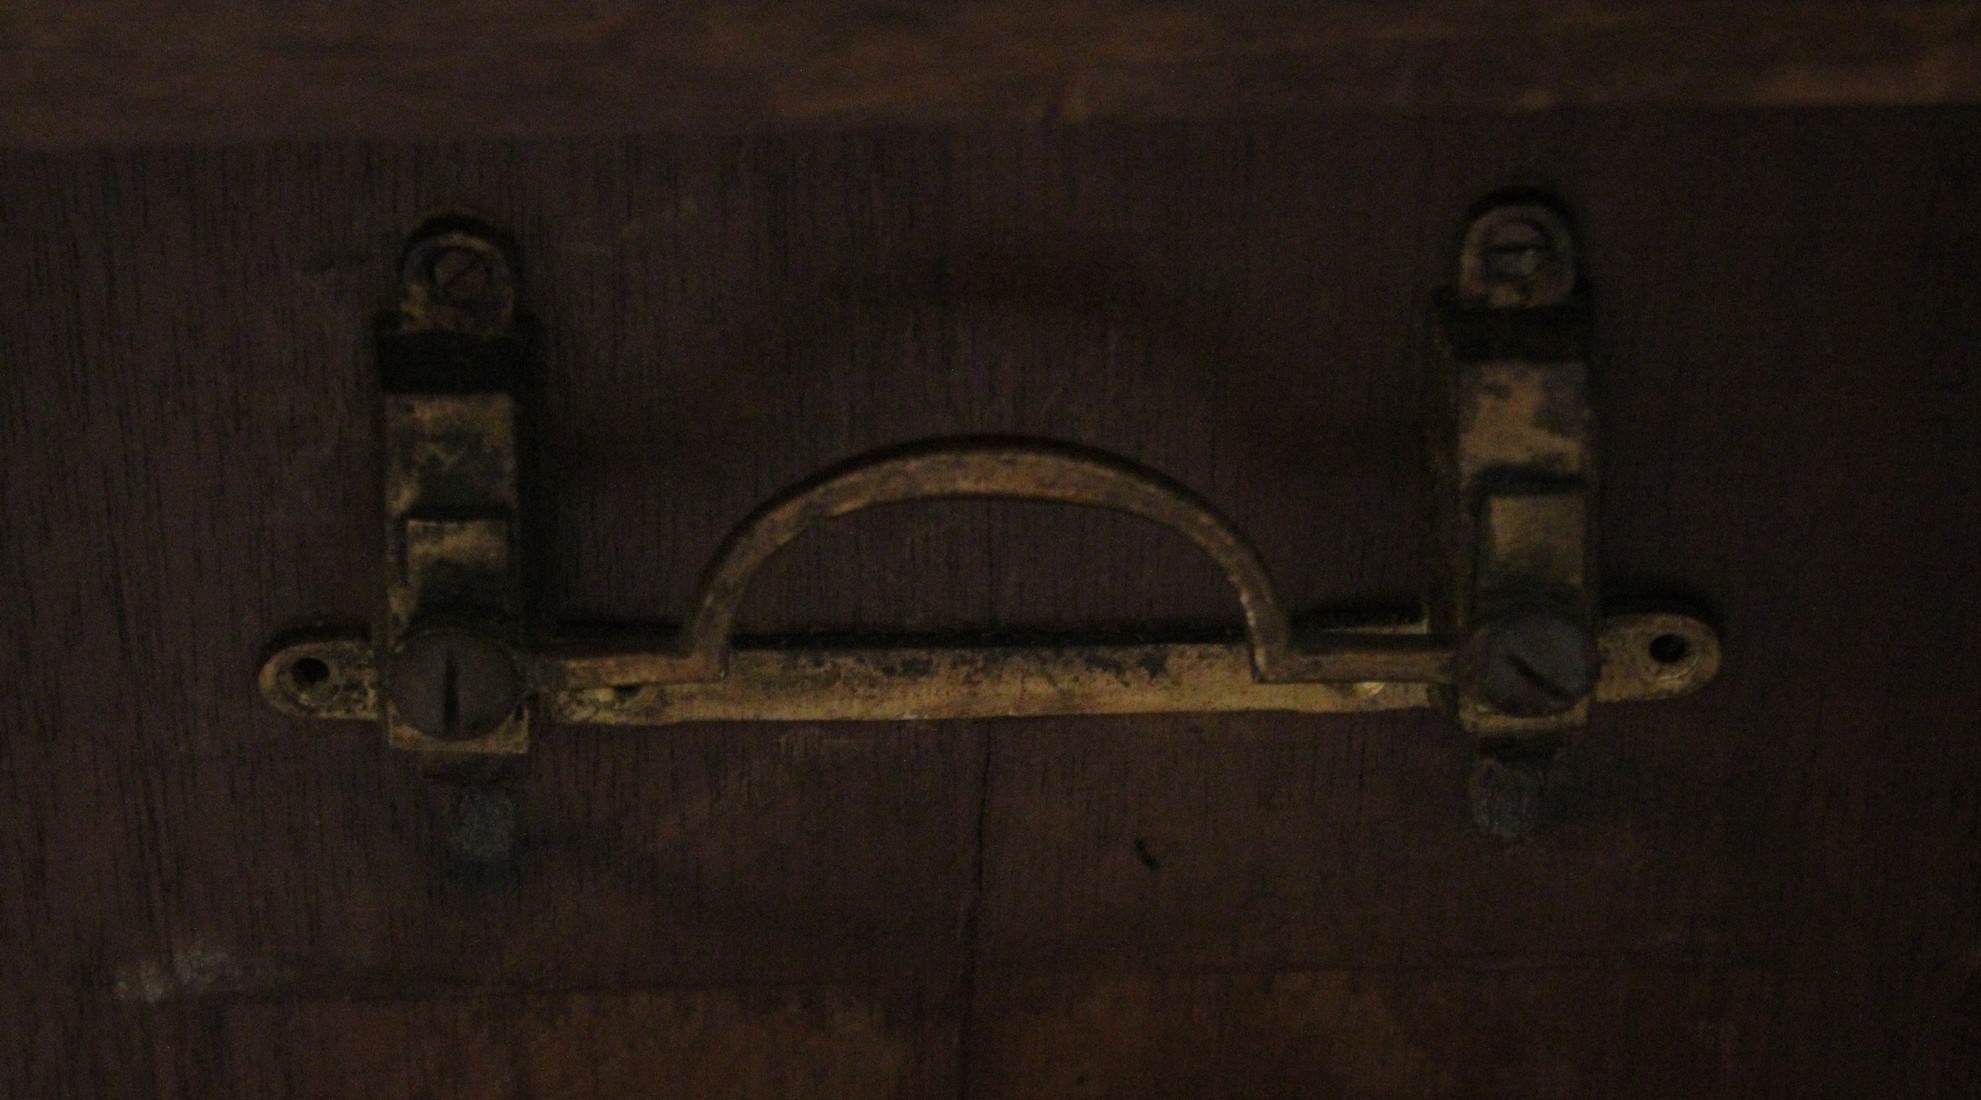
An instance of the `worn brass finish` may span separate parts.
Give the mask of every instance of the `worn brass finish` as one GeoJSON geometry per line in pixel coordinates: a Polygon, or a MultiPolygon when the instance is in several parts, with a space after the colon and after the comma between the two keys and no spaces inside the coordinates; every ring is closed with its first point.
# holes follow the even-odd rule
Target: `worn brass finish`
{"type": "Polygon", "coordinates": [[[1604,617],[1598,636],[1601,674],[1593,696],[1598,703],[1672,699],[1692,694],[1718,677],[1723,653],[1717,632],[1694,617],[1673,613],[1639,613],[1604,617]]]}
{"type": "MultiPolygon", "coordinates": [[[[615,687],[544,687],[543,710],[550,721],[641,726],[697,721],[897,720],[1182,712],[1240,712],[1353,713],[1432,706],[1434,680],[1309,680],[1271,684],[1256,677],[1246,644],[1176,643],[1170,644],[1001,647],[735,648],[723,678],[677,683],[627,682],[615,687]]],[[[1599,638],[1603,659],[1594,697],[1604,702],[1673,698],[1698,690],[1718,674],[1718,638],[1707,625],[1684,615],[1646,614],[1605,617],[1599,638]],[[1669,653],[1677,659],[1662,662],[1653,653],[1669,653]]],[[[378,718],[378,676],[369,647],[361,642],[302,642],[281,651],[264,666],[263,690],[280,709],[297,716],[359,720],[378,718]],[[311,692],[298,687],[283,670],[313,657],[336,668],[336,688],[311,692]]],[[[538,658],[538,683],[563,681],[569,663],[553,655],[538,658]]],[[[1426,642],[1441,662],[1451,655],[1419,634],[1402,638],[1426,642]]],[[[1382,638],[1373,628],[1354,637],[1382,638]]]]}
{"type": "Polygon", "coordinates": [[[1457,288],[1440,306],[1441,437],[1437,448],[1439,579],[1420,623],[1296,633],[1259,556],[1234,527],[1188,489],[1120,458],[1060,443],[948,440],[864,456],[781,493],[740,523],[707,566],[685,622],[643,644],[532,643],[519,634],[516,361],[519,347],[511,261],[488,237],[449,228],[409,249],[402,306],[380,329],[386,380],[385,494],[390,580],[373,638],[301,639],[274,650],[261,669],[260,689],[274,706],[294,716],[383,721],[392,745],[434,754],[501,755],[525,750],[531,721],[647,726],[696,721],[896,720],[1183,712],[1349,713],[1440,706],[1493,753],[1545,754],[1585,722],[1592,703],[1671,698],[1700,689],[1720,668],[1719,638],[1703,621],[1677,613],[1600,615],[1595,597],[1594,446],[1585,351],[1587,308],[1566,223],[1543,203],[1517,202],[1488,207],[1465,234],[1457,288]],[[973,497],[1039,501],[1124,511],[1182,534],[1220,566],[1236,596],[1240,629],[1231,639],[1116,644],[819,646],[801,639],[738,644],[731,638],[737,611],[758,568],[812,526],[870,508],[914,501],[973,497]]]}
{"type": "Polygon", "coordinates": [[[723,676],[734,615],[755,569],[812,525],[869,508],[919,500],[983,497],[1080,505],[1125,512],[1156,522],[1187,537],[1220,566],[1238,596],[1253,667],[1260,681],[1404,679],[1441,679],[1446,658],[1407,636],[1321,636],[1311,648],[1294,650],[1287,621],[1264,566],[1241,536],[1197,496],[1155,473],[1102,453],[1060,445],[957,441],[866,457],[786,492],[744,521],[727,539],[703,577],[691,616],[674,645],[655,653],[615,652],[565,657],[560,687],[605,687],[636,683],[676,683],[714,680],[723,676]]]}
{"type": "Polygon", "coordinates": [[[261,695],[277,709],[294,717],[380,721],[379,677],[375,651],[368,638],[291,640],[264,659],[257,680],[261,695]]]}
{"type": "Polygon", "coordinates": [[[475,652],[517,645],[520,604],[517,520],[520,514],[517,430],[522,333],[516,317],[514,266],[491,230],[464,219],[443,219],[416,232],[402,260],[400,304],[379,322],[378,339],[384,405],[386,592],[376,631],[387,674],[419,679],[379,693],[387,741],[395,747],[431,753],[520,754],[528,747],[531,703],[472,694],[508,690],[490,676],[456,678],[453,664],[434,665],[405,648],[437,630],[471,635],[475,652]],[[507,716],[463,731],[452,717],[495,713],[507,716]]]}
{"type": "Polygon", "coordinates": [[[1564,219],[1544,202],[1516,199],[1487,205],[1472,220],[1461,243],[1457,286],[1439,309],[1439,369],[1444,437],[1436,448],[1442,579],[1432,601],[1432,629],[1467,638],[1448,701],[1456,722],[1489,750],[1545,756],[1586,724],[1599,649],[1595,592],[1596,561],[1591,531],[1596,477],[1587,362],[1588,300],[1579,280],[1575,243],[1564,219]]]}
{"type": "Polygon", "coordinates": [[[1188,644],[847,649],[745,649],[732,654],[728,675],[708,682],[568,690],[558,693],[552,706],[562,721],[641,725],[714,720],[882,720],[1188,712],[1277,711],[1323,713],[1400,709],[1426,704],[1426,688],[1421,684],[1386,681],[1319,683],[1268,682],[1257,676],[1247,645],[1188,644]]]}

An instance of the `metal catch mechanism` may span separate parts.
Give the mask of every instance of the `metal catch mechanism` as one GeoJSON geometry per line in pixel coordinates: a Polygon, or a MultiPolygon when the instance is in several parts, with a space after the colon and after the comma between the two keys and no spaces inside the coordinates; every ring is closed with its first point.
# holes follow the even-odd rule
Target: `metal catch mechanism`
{"type": "Polygon", "coordinates": [[[1513,834],[1532,827],[1521,779],[1585,724],[1592,703],[1681,697],[1706,685],[1720,667],[1719,637],[1704,621],[1679,613],[1602,614],[1596,595],[1593,527],[1595,468],[1587,357],[1589,308],[1569,227],[1551,203],[1518,199],[1484,205],[1462,238],[1457,283],[1438,303],[1437,577],[1422,622],[1296,635],[1259,556],[1232,526],[1189,489],[1117,457],[1061,444],[945,440],[864,456],[790,489],[741,522],[708,566],[685,624],[646,643],[594,649],[527,638],[522,603],[517,427],[527,330],[517,311],[514,254],[497,233],[471,220],[438,220],[417,232],[402,261],[402,303],[380,323],[377,340],[384,395],[384,500],[388,582],[371,636],[293,640],[276,648],[259,671],[264,697],[292,716],[382,722],[389,743],[445,765],[525,753],[534,722],[652,725],[693,721],[864,720],[1253,711],[1332,713],[1440,706],[1505,773],[1474,781],[1475,813],[1489,829],[1513,834]],[[1181,533],[1219,564],[1237,595],[1243,641],[1013,647],[742,647],[731,644],[734,616],[756,569],[813,524],[889,503],[972,497],[1069,503],[1132,513],[1181,533]]]}

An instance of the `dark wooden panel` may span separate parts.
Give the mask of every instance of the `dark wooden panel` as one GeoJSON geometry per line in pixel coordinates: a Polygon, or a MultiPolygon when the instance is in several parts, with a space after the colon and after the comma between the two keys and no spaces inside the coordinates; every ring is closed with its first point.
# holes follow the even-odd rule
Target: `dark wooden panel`
{"type": "MultiPolygon", "coordinates": [[[[1062,1092],[1076,1064],[1102,1095],[1162,1087],[1383,1095],[1679,1090],[1737,1095],[1792,1071],[1830,1095],[1961,1093],[1981,1034],[1981,762],[1968,709],[1981,453],[1972,367],[1981,335],[1981,155],[1972,111],[1387,119],[445,146],[308,145],[0,155],[0,584],[0,935],[11,980],[0,984],[0,1091],[9,1095],[390,1094],[515,1080],[517,1090],[617,1093],[682,1062],[756,1088],[943,1095],[967,1069],[978,1095],[1062,1092]],[[1063,436],[1125,452],[1200,488],[1252,534],[1294,605],[1409,601],[1424,581],[1423,309],[1466,203],[1508,181],[1557,185],[1581,213],[1597,286],[1606,458],[1603,537],[1612,586],[1700,593],[1724,616],[1730,659],[1724,683],[1688,704],[1607,711],[1564,764],[1547,832],[1512,849],[1469,834],[1462,809],[1467,749],[1428,716],[551,731],[528,763],[523,854],[510,871],[463,873],[439,853],[418,780],[367,731],[292,723],[256,703],[249,677],[268,637],[314,620],[363,621],[374,589],[373,395],[364,319],[385,301],[398,236],[435,208],[466,203],[517,229],[544,331],[545,610],[562,617],[671,618],[722,532],[767,492],[856,450],[932,434],[997,431],[1063,436]]],[[[1230,619],[1230,594],[1188,551],[1133,523],[1048,509],[975,505],[895,510],[817,533],[768,570],[744,617],[752,629],[1230,619]]]]}
{"type": "Polygon", "coordinates": [[[1311,4],[1281,0],[1197,0],[1154,6],[1111,0],[945,0],[641,3],[619,0],[578,5],[381,1],[352,4],[33,0],[0,14],[0,143],[39,144],[364,137],[445,139],[616,134],[743,124],[1025,122],[1256,115],[1331,108],[1540,110],[1584,105],[1913,105],[1973,102],[1981,92],[1981,12],[1962,0],[1718,3],[1702,0],[1453,4],[1439,0],[1311,4]]]}
{"type": "Polygon", "coordinates": [[[395,1000],[329,1000],[218,1005],[153,1016],[163,1096],[196,1100],[218,1096],[374,1097],[378,1100],[589,1096],[898,1098],[955,1094],[953,1035],[945,1035],[946,1005],[926,1003],[915,989],[758,986],[732,989],[395,1000]]]}
{"type": "Polygon", "coordinates": [[[1076,981],[1028,978],[986,988],[977,1009],[986,1021],[978,1094],[1014,1097],[1373,1097],[1966,1096],[1959,1069],[1973,1057],[1942,1030],[1914,1031],[1915,1021],[1883,1015],[1883,973],[1856,971],[1818,978],[1740,966],[1636,967],[1609,961],[1593,966],[1386,968],[1181,975],[1085,975],[1076,981]]]}

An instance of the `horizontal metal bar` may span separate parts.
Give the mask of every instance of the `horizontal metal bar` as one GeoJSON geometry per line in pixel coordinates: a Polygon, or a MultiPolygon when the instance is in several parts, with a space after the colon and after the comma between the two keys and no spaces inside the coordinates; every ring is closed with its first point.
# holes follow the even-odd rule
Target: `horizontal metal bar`
{"type": "MultiPolygon", "coordinates": [[[[1248,649],[1242,643],[1005,647],[736,648],[730,655],[726,675],[694,682],[658,683],[639,679],[646,659],[665,659],[665,654],[613,654],[625,679],[616,685],[563,686],[563,657],[550,653],[526,657],[544,714],[556,722],[655,726],[690,721],[827,721],[1269,711],[1304,713],[1353,713],[1429,706],[1450,652],[1422,634],[1333,634],[1329,649],[1302,653],[1301,670],[1317,678],[1298,682],[1262,682],[1255,674],[1248,649]],[[1378,668],[1424,675],[1420,679],[1355,677],[1378,668]]],[[[1700,620],[1673,613],[1610,616],[1601,621],[1602,674],[1594,698],[1604,702],[1678,697],[1700,689],[1717,675],[1721,651],[1716,633],[1700,620]]],[[[376,719],[379,695],[377,659],[368,644],[357,638],[298,642],[276,651],[261,669],[262,690],[278,708],[295,715],[322,718],[376,719]]]]}
{"type": "Polygon", "coordinates": [[[1403,682],[1261,683],[1254,676],[1250,654],[1242,643],[1001,648],[925,648],[818,650],[735,649],[724,678],[696,683],[650,684],[568,690],[549,695],[548,708],[555,721],[649,726],[691,721],[752,721],[895,720],[1185,712],[1277,711],[1319,713],[1404,709],[1428,704],[1427,685],[1403,682]]]}
{"type": "MultiPolygon", "coordinates": [[[[1354,683],[1373,680],[1442,683],[1450,680],[1453,645],[1449,640],[1425,636],[1420,625],[1409,629],[1385,628],[1329,632],[1308,637],[1300,649],[1290,649],[1283,641],[1270,648],[1271,668],[1258,669],[1259,648],[1243,646],[1245,676],[1278,683],[1354,683]]],[[[718,657],[657,644],[645,650],[623,646],[601,651],[568,649],[540,655],[545,686],[568,691],[636,685],[672,685],[751,677],[728,653],[718,657]]],[[[920,647],[919,653],[1003,654],[1002,659],[1016,659],[1027,653],[1058,653],[1076,655],[1112,647],[920,647]]],[[[1185,648],[1174,644],[1119,648],[1174,650],[1185,648]]],[[[881,653],[899,651],[892,648],[856,651],[881,653]]],[[[777,650],[800,648],[780,645],[777,650]]]]}

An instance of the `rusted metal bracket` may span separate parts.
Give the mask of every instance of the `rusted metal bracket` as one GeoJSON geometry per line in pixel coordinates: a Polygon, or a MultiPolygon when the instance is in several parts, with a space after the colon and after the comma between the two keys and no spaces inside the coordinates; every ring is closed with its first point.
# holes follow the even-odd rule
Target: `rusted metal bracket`
{"type": "Polygon", "coordinates": [[[1117,457],[1061,444],[945,440],[861,457],[790,489],[741,522],[706,569],[687,622],[647,643],[596,649],[524,638],[518,585],[517,374],[521,344],[510,255],[488,233],[467,225],[431,227],[407,252],[403,302],[379,330],[386,410],[387,595],[373,636],[302,640],[278,647],[261,667],[260,687],[271,704],[294,716],[382,721],[389,744],[431,756],[488,757],[525,752],[532,720],[652,726],[676,722],[934,718],[1254,711],[1334,713],[1440,706],[1495,757],[1543,758],[1585,722],[1591,703],[1681,697],[1717,674],[1720,642],[1709,625],[1683,613],[1601,615],[1593,581],[1594,446],[1586,364],[1588,308],[1567,223],[1545,202],[1512,201],[1483,208],[1463,239],[1458,284],[1439,304],[1438,579],[1421,622],[1296,635],[1259,556],[1233,527],[1190,490],[1117,457]],[[1184,535],[1222,568],[1238,599],[1244,640],[1110,645],[815,648],[803,644],[738,647],[731,638],[736,611],[757,568],[811,526],[868,508],[911,501],[974,497],[1070,503],[1134,514],[1184,535]]]}

